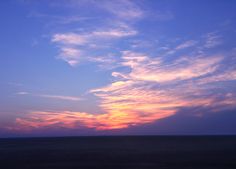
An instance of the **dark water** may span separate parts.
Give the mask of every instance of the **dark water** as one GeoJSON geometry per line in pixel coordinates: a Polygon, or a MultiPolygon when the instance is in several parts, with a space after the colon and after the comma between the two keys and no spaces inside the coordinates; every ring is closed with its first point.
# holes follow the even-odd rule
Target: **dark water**
{"type": "Polygon", "coordinates": [[[95,168],[99,168],[104,169],[108,168],[115,169],[195,169],[236,169],[236,136],[135,136],[131,137],[125,136],[127,137],[76,137],[54,138],[38,138],[16,139],[0,139],[0,169],[16,168],[17,169],[52,169],[56,168],[65,169],[76,168],[80,169],[95,168]]]}

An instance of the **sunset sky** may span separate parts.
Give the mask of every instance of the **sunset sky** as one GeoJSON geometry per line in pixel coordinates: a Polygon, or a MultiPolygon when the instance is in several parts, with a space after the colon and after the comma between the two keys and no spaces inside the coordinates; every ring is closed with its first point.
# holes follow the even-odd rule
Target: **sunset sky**
{"type": "Polygon", "coordinates": [[[236,134],[236,1],[232,0],[108,0],[44,0],[40,1],[32,0],[3,0],[0,4],[0,60],[0,137],[29,136],[103,135],[150,134],[236,134]]]}

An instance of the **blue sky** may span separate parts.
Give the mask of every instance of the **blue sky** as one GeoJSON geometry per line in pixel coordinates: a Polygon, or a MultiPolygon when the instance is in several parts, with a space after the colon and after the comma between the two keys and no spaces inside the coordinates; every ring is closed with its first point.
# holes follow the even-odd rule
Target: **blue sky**
{"type": "Polygon", "coordinates": [[[0,55],[1,59],[0,66],[0,136],[29,136],[127,134],[235,134],[233,122],[236,118],[234,114],[236,109],[236,54],[236,22],[235,1],[216,1],[210,0],[190,1],[178,0],[166,1],[144,0],[137,1],[121,0],[108,1],[104,0],[98,1],[93,0],[47,1],[10,0],[0,3],[0,14],[2,25],[0,29],[0,55]]]}

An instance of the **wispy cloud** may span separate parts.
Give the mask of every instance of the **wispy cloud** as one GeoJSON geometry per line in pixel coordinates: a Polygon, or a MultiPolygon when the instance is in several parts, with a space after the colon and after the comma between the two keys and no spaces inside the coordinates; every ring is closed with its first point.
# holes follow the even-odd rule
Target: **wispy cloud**
{"type": "Polygon", "coordinates": [[[29,92],[21,91],[22,92],[18,92],[15,94],[20,95],[26,95],[31,94],[29,92]]]}
{"type": "MultiPolygon", "coordinates": [[[[67,33],[55,34],[52,38],[52,42],[54,42],[60,45],[60,47],[59,45],[61,51],[58,57],[65,61],[72,66],[77,65],[80,61],[81,60],[85,60],[90,61],[91,56],[85,54],[89,51],[97,50],[98,47],[107,42],[109,43],[113,43],[113,40],[124,38],[136,35],[138,32],[134,29],[128,26],[123,26],[122,24],[121,28],[119,25],[117,28],[110,28],[106,30],[97,30],[80,34],[81,33],[67,33]],[[83,55],[80,53],[84,53],[83,55]]],[[[104,48],[100,48],[101,52],[104,48]]],[[[108,59],[103,59],[103,61],[107,60],[108,59]]],[[[108,52],[107,55],[109,54],[108,52]]],[[[98,57],[100,56],[95,56],[98,57]]]]}
{"type": "MultiPolygon", "coordinates": [[[[138,31],[133,25],[136,21],[144,16],[144,12],[139,6],[136,2],[128,0],[122,0],[118,2],[106,1],[86,1],[89,5],[93,6],[94,9],[99,10],[104,13],[109,13],[103,16],[102,20],[97,20],[97,23],[92,26],[88,27],[84,26],[80,27],[80,31],[77,29],[62,32],[58,32],[52,35],[51,41],[56,44],[60,48],[59,58],[67,62],[69,65],[74,66],[78,64],[82,61],[91,61],[92,55],[95,57],[102,57],[100,56],[95,56],[98,50],[103,53],[104,57],[108,55],[111,52],[107,52],[107,44],[109,44],[109,48],[113,48],[116,46],[112,45],[118,42],[116,41],[122,40],[138,35],[138,31]],[[70,50],[68,53],[68,49],[70,50]],[[106,20],[106,22],[103,21],[106,20]]],[[[71,2],[75,8],[78,7],[78,10],[81,6],[81,4],[75,1],[71,1],[71,2]]],[[[108,59],[103,59],[104,61],[108,59]]]]}
{"type": "Polygon", "coordinates": [[[197,41],[192,40],[188,40],[190,41],[187,41],[179,45],[174,49],[178,50],[183,49],[190,47],[191,47],[197,44],[197,41]]]}
{"type": "Polygon", "coordinates": [[[36,97],[40,97],[52,99],[66,100],[69,101],[78,101],[83,100],[82,98],[78,97],[71,96],[57,95],[41,94],[35,94],[27,92],[21,91],[23,92],[18,92],[15,94],[20,95],[28,95],[36,97]]]}
{"type": "Polygon", "coordinates": [[[79,45],[83,44],[87,42],[87,37],[83,35],[81,35],[74,33],[68,33],[64,34],[57,34],[53,35],[52,42],[57,42],[62,43],[67,45],[70,44],[75,45],[79,45]]]}
{"type": "Polygon", "coordinates": [[[117,29],[110,29],[112,30],[102,31],[96,31],[92,32],[92,35],[96,36],[94,37],[109,38],[119,38],[128,36],[132,36],[137,34],[137,31],[135,30],[128,29],[124,30],[126,29],[121,30],[117,29]]]}
{"type": "Polygon", "coordinates": [[[195,47],[198,42],[199,41],[193,40],[189,40],[185,41],[177,45],[176,47],[172,48],[165,47],[161,49],[167,50],[166,51],[166,55],[170,55],[174,54],[179,51],[192,47],[195,47]]]}
{"type": "Polygon", "coordinates": [[[206,40],[204,47],[208,48],[212,48],[217,46],[221,44],[222,44],[222,40],[220,35],[216,32],[211,32],[209,33],[205,36],[206,40]]]}
{"type": "Polygon", "coordinates": [[[211,73],[215,71],[219,63],[223,58],[219,56],[214,56],[210,59],[203,56],[193,58],[189,57],[183,57],[179,59],[174,60],[172,63],[166,64],[160,58],[154,59],[150,59],[149,57],[142,54],[126,51],[123,56],[123,60],[122,64],[125,66],[128,66],[132,68],[131,72],[123,76],[125,77],[137,80],[150,81],[161,83],[176,80],[184,80],[188,79],[195,78],[211,73]]]}
{"type": "Polygon", "coordinates": [[[216,74],[216,75],[203,78],[200,80],[199,81],[200,84],[205,84],[217,82],[231,81],[236,80],[236,70],[229,70],[224,72],[223,72],[216,74]]]}
{"type": "Polygon", "coordinates": [[[130,28],[131,27],[127,27],[125,28],[121,28],[102,30],[98,30],[86,33],[81,34],[75,33],[69,33],[57,34],[53,35],[52,42],[56,42],[61,43],[67,45],[86,45],[87,43],[91,43],[91,41],[98,40],[113,38],[119,38],[136,35],[137,33],[137,31],[130,28]]]}
{"type": "Polygon", "coordinates": [[[106,10],[110,12],[116,16],[121,19],[127,19],[127,20],[139,18],[143,17],[144,13],[144,12],[137,4],[130,0],[120,0],[115,3],[111,1],[103,1],[102,3],[98,2],[97,5],[98,5],[106,10]]]}
{"type": "Polygon", "coordinates": [[[42,97],[54,99],[64,100],[73,101],[77,101],[84,100],[82,98],[78,97],[69,96],[55,95],[44,95],[40,94],[42,95],[38,95],[36,96],[42,97]]]}
{"type": "Polygon", "coordinates": [[[79,49],[74,48],[70,47],[64,47],[60,49],[62,50],[61,51],[59,57],[59,58],[67,62],[69,65],[74,66],[78,64],[80,60],[82,53],[79,49]]]}

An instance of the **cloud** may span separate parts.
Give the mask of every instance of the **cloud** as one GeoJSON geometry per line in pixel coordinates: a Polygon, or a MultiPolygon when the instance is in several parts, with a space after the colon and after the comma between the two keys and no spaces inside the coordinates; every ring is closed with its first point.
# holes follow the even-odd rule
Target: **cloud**
{"type": "Polygon", "coordinates": [[[107,54],[106,56],[102,56],[88,57],[87,58],[89,62],[92,62],[96,63],[97,66],[103,70],[111,70],[116,68],[119,67],[119,62],[117,57],[115,56],[113,55],[115,54],[107,54]]]}
{"type": "Polygon", "coordinates": [[[64,100],[71,101],[79,101],[83,100],[83,99],[79,97],[69,96],[61,95],[57,95],[41,94],[35,94],[27,92],[18,92],[15,94],[20,95],[29,95],[37,97],[41,97],[45,98],[54,99],[64,100]]]}
{"type": "Polygon", "coordinates": [[[15,94],[20,95],[26,95],[31,94],[29,92],[21,91],[22,92],[18,92],[15,94]]]}
{"type": "Polygon", "coordinates": [[[219,33],[216,32],[211,32],[209,33],[205,36],[206,40],[204,47],[207,48],[212,48],[217,46],[221,44],[222,44],[221,36],[217,34],[219,33]]]}
{"type": "Polygon", "coordinates": [[[156,82],[160,83],[172,81],[185,80],[202,76],[213,72],[216,70],[217,66],[222,59],[222,57],[218,56],[214,56],[209,59],[203,56],[195,57],[196,58],[187,57],[178,59],[168,64],[164,64],[164,61],[159,58],[155,59],[151,59],[147,56],[137,53],[126,51],[123,56],[123,60],[122,64],[125,66],[128,66],[132,68],[129,74],[123,76],[131,79],[156,82]]]}
{"type": "Polygon", "coordinates": [[[200,81],[199,79],[199,83],[204,84],[212,83],[217,82],[231,81],[236,80],[236,70],[228,70],[230,71],[223,72],[218,74],[214,76],[211,76],[203,78],[200,81]]]}
{"type": "MultiPolygon", "coordinates": [[[[65,61],[70,65],[73,66],[77,65],[81,61],[90,61],[93,57],[91,56],[86,55],[86,53],[90,53],[90,55],[91,55],[91,51],[95,53],[98,48],[100,51],[104,51],[106,52],[107,47],[103,48],[104,47],[105,46],[101,44],[109,43],[112,44],[114,40],[136,35],[138,32],[130,27],[122,24],[120,27],[120,25],[116,28],[106,28],[106,30],[97,30],[89,32],[79,33],[71,33],[73,32],[67,33],[55,34],[52,38],[52,42],[59,44],[60,51],[59,58],[60,58],[65,61]],[[103,47],[99,47],[102,45],[103,47]]],[[[103,61],[107,61],[110,59],[106,59],[103,57],[103,61]]],[[[99,56],[94,56],[94,57],[95,58],[102,58],[99,56]]],[[[97,59],[98,62],[102,61],[101,60],[97,59]]],[[[94,59],[91,61],[97,61],[94,59]]],[[[108,52],[107,55],[109,54],[108,52]]]]}
{"type": "Polygon", "coordinates": [[[127,20],[135,19],[143,17],[144,13],[141,9],[137,4],[130,0],[119,0],[121,1],[116,1],[115,3],[111,1],[102,1],[102,3],[99,2],[97,5],[98,5],[102,8],[115,15],[116,17],[127,20]]]}
{"type": "Polygon", "coordinates": [[[46,98],[57,99],[62,100],[75,101],[79,101],[84,100],[82,98],[78,97],[69,96],[55,95],[47,95],[43,94],[45,95],[39,94],[41,95],[37,95],[37,96],[46,98]]]}
{"type": "Polygon", "coordinates": [[[166,117],[168,115],[168,111],[163,112],[159,114],[154,114],[151,116],[147,116],[144,114],[141,118],[139,114],[130,112],[124,113],[126,112],[111,112],[111,113],[95,115],[90,113],[80,112],[74,112],[67,111],[63,112],[32,112],[24,118],[17,118],[16,121],[17,127],[10,127],[7,129],[16,130],[29,130],[41,128],[46,127],[56,128],[60,127],[69,128],[90,128],[98,130],[108,130],[115,129],[126,128],[131,125],[143,124],[149,122],[154,120],[152,119],[157,119],[166,117]]]}
{"type": "Polygon", "coordinates": [[[183,84],[178,85],[177,81],[192,80],[203,77],[205,75],[212,73],[216,70],[217,66],[222,59],[221,57],[213,57],[207,60],[205,58],[199,57],[190,59],[178,60],[168,66],[169,65],[161,65],[164,63],[159,59],[152,59],[142,54],[125,51],[123,57],[124,61],[122,65],[131,67],[131,71],[127,73],[114,72],[111,74],[124,80],[117,81],[106,87],[90,91],[103,100],[101,105],[105,110],[109,111],[113,110],[116,111],[120,109],[125,112],[132,111],[150,112],[153,111],[156,113],[161,112],[166,109],[174,111],[179,107],[191,105],[207,105],[212,102],[211,98],[207,99],[190,99],[184,98],[197,92],[203,92],[200,87],[195,88],[193,84],[187,81],[183,84]],[[179,92],[179,91],[185,90],[186,96],[179,92]],[[176,89],[172,89],[172,85],[173,83],[176,89]],[[160,87],[155,88],[156,85],[160,85],[160,87]]]}
{"type": "MultiPolygon", "coordinates": [[[[137,2],[126,0],[117,1],[117,2],[103,0],[101,1],[84,1],[79,3],[76,1],[70,1],[69,6],[79,9],[88,5],[96,11],[99,11],[103,15],[95,16],[87,16],[88,18],[95,17],[102,17],[96,20],[95,24],[81,24],[77,26],[77,28],[66,31],[54,33],[52,36],[51,41],[56,44],[60,51],[58,57],[65,61],[70,65],[73,66],[77,65],[82,62],[90,62],[91,58],[101,58],[101,54],[99,54],[100,56],[95,55],[98,53],[102,53],[104,54],[102,61],[109,60],[103,58],[110,53],[109,49],[116,48],[115,44],[120,41],[138,35],[138,30],[134,27],[134,23],[140,19],[144,17],[144,12],[139,6],[137,2]],[[71,52],[77,50],[81,53],[73,54],[69,54],[64,50],[70,49],[71,52]]],[[[77,21],[81,16],[78,17],[74,16],[68,19],[73,21],[76,20],[77,21]]],[[[99,65],[103,64],[98,59],[99,65]]],[[[60,17],[60,21],[65,19],[60,17]]],[[[92,59],[93,63],[96,59],[92,59]]],[[[98,67],[104,67],[103,65],[98,67]]]]}
{"type": "MultiPolygon", "coordinates": [[[[203,42],[199,44],[200,40],[188,40],[181,43],[175,47],[171,49],[172,48],[164,47],[164,50],[166,50],[165,55],[167,56],[175,54],[179,51],[184,50],[182,49],[192,48],[195,52],[197,49],[198,53],[204,54],[204,50],[206,51],[208,49],[213,48],[217,46],[218,46],[223,43],[222,38],[219,34],[219,33],[215,31],[216,32],[212,32],[208,33],[207,34],[202,36],[203,38],[203,42]]],[[[171,43],[170,41],[169,43],[171,43]]]]}
{"type": "Polygon", "coordinates": [[[80,53],[82,53],[79,49],[70,47],[63,47],[62,49],[61,47],[61,51],[59,57],[59,58],[67,62],[69,65],[74,66],[78,64],[80,60],[82,54],[80,53]]]}
{"type": "Polygon", "coordinates": [[[86,41],[86,37],[75,33],[67,33],[65,34],[57,34],[53,35],[52,42],[58,42],[64,44],[80,45],[85,43],[86,41]]]}
{"type": "Polygon", "coordinates": [[[109,37],[114,38],[119,38],[128,36],[132,36],[137,34],[137,31],[135,30],[127,30],[111,29],[113,30],[103,31],[96,31],[92,32],[92,35],[94,35],[94,37],[109,38],[109,37]]]}
{"type": "Polygon", "coordinates": [[[194,46],[197,42],[198,41],[190,40],[188,41],[187,41],[179,45],[174,49],[178,50],[188,48],[194,46]]]}
{"type": "Polygon", "coordinates": [[[162,50],[166,50],[166,55],[171,55],[177,52],[178,51],[188,48],[196,46],[196,43],[197,45],[198,41],[193,40],[190,40],[183,42],[175,47],[176,48],[170,49],[167,47],[161,47],[162,50]]]}
{"type": "MultiPolygon", "coordinates": [[[[169,117],[174,115],[183,108],[189,108],[200,107],[211,111],[212,113],[235,108],[236,102],[236,95],[231,91],[221,90],[218,85],[210,84],[222,80],[236,80],[235,70],[229,68],[223,73],[219,71],[223,60],[223,56],[203,56],[185,57],[179,58],[167,64],[164,58],[153,58],[147,55],[130,51],[123,51],[121,66],[130,67],[130,71],[118,72],[113,72],[112,75],[115,79],[112,83],[102,87],[90,90],[91,93],[98,97],[99,101],[99,105],[103,113],[97,114],[85,112],[74,112],[70,111],[52,112],[32,112],[21,118],[17,118],[16,122],[16,126],[13,130],[17,128],[28,130],[47,127],[80,128],[89,128],[97,130],[105,130],[120,129],[154,122],[161,119],[169,117]]],[[[74,100],[74,98],[60,96],[40,95],[43,97],[74,100]]],[[[198,115],[204,116],[204,113],[198,115]]]]}
{"type": "Polygon", "coordinates": [[[137,31],[130,28],[116,28],[116,29],[98,30],[86,33],[81,34],[75,33],[69,32],[71,33],[60,33],[53,35],[52,40],[52,42],[55,42],[67,45],[85,45],[96,39],[100,39],[115,38],[119,38],[136,35],[137,33],[137,31]]]}

